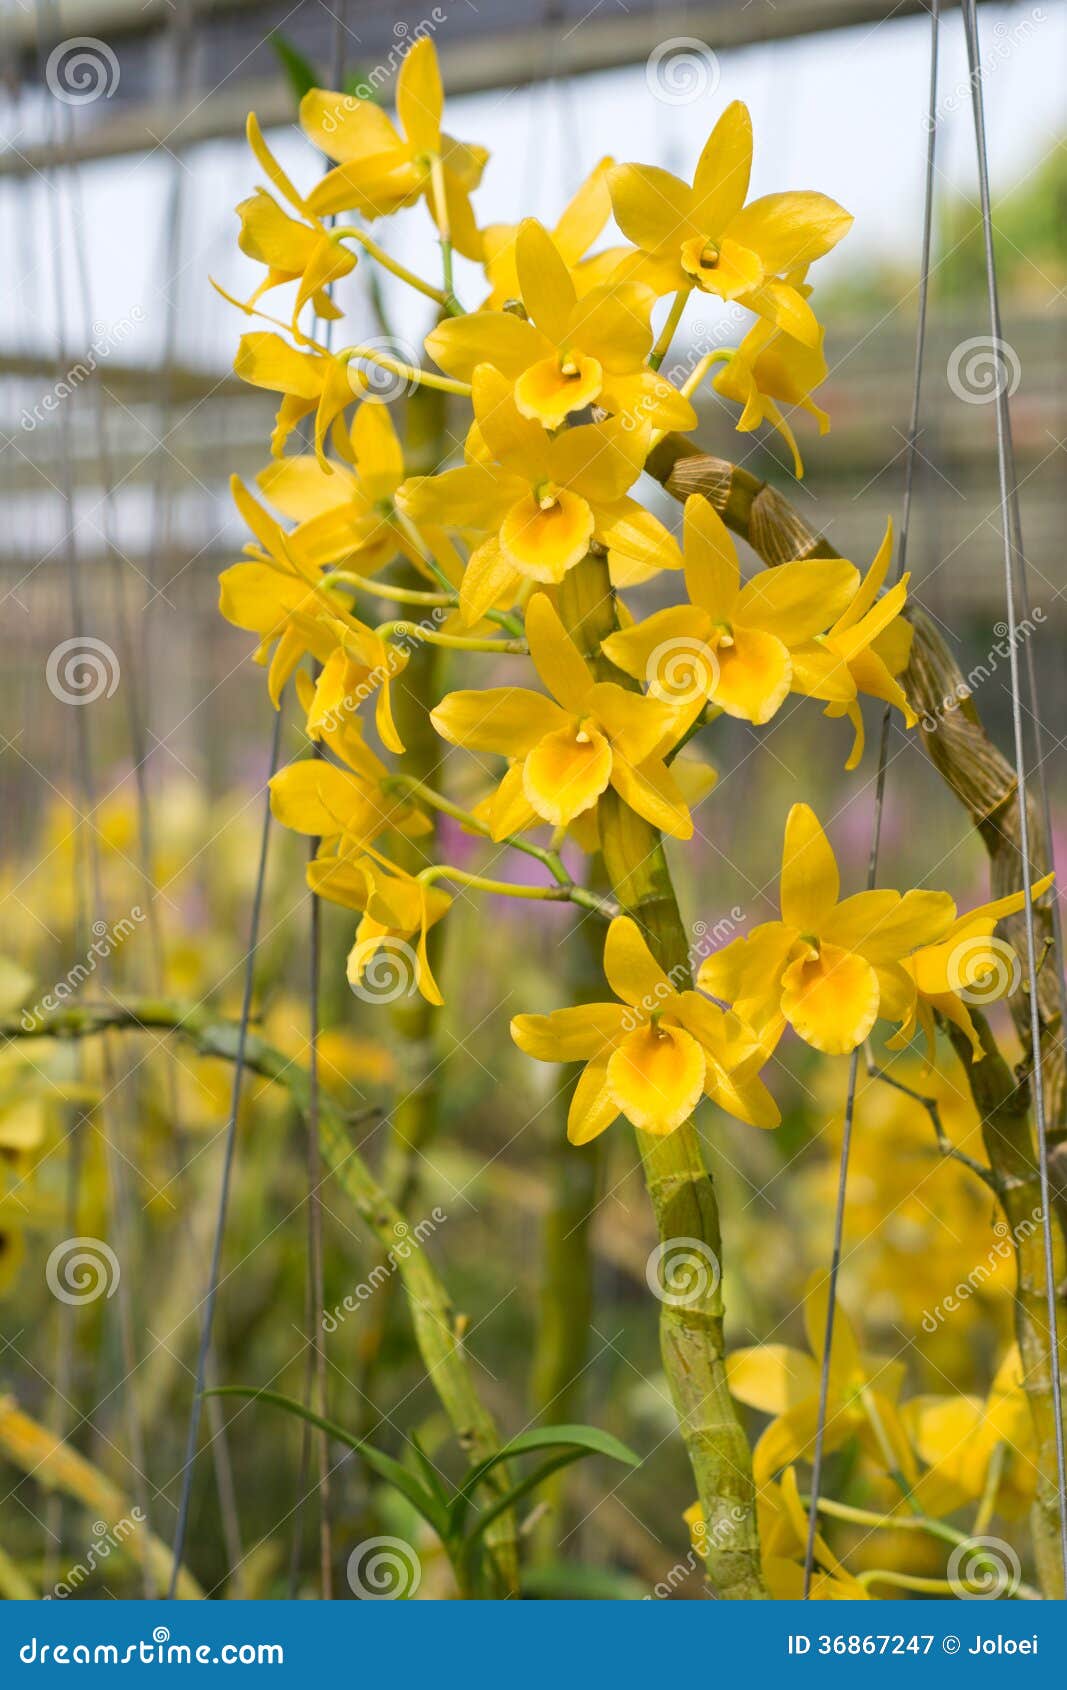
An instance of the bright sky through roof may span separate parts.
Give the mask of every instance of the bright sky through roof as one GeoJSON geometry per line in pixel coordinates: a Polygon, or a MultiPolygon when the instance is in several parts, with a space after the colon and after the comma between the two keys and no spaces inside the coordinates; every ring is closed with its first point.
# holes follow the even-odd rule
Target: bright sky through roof
{"type": "MultiPolygon", "coordinates": [[[[654,97],[645,65],[584,79],[493,92],[449,102],[449,132],[487,145],[493,155],[475,205],[482,223],[533,214],[552,222],[586,170],[605,152],[689,173],[711,124],[728,100],[742,97],[752,110],[756,140],[754,192],[812,186],[835,196],[857,216],[852,234],[819,268],[823,279],[854,261],[883,255],[908,265],[918,250],[929,30],[926,19],[909,18],[729,52],[717,60],[701,97],[678,104],[654,97]]],[[[94,325],[107,327],[139,311],[142,319],[123,341],[122,358],[151,360],[159,355],[164,323],[163,220],[172,161],[164,151],[83,168],[81,198],[90,211],[89,248],[94,325]]],[[[1067,135],[1063,89],[1067,54],[1067,3],[1049,0],[1043,6],[980,7],[987,76],[987,113],[995,193],[1015,184],[1067,135]]],[[[240,294],[250,292],[260,271],[237,252],[233,205],[251,191],[260,174],[242,142],[206,144],[189,155],[182,257],[180,345],[182,358],[225,366],[244,323],[208,288],[209,273],[240,294]]],[[[55,334],[44,186],[4,183],[0,197],[6,251],[13,252],[17,275],[0,302],[0,334],[7,347],[48,349],[55,334]]],[[[974,153],[961,17],[955,8],[947,12],[942,27],[940,190],[974,191],[974,153]]],[[[422,208],[397,219],[384,238],[396,255],[436,276],[438,259],[422,208]]],[[[298,181],[311,182],[318,168],[313,151],[292,131],[269,137],[298,181]]],[[[416,338],[426,327],[420,301],[405,301],[395,309],[399,333],[416,338]]],[[[480,285],[472,267],[460,266],[460,289],[468,304],[478,301],[480,285]]],[[[74,300],[67,307],[72,349],[86,338],[74,300]]],[[[64,217],[79,214],[65,202],[64,217]]]]}

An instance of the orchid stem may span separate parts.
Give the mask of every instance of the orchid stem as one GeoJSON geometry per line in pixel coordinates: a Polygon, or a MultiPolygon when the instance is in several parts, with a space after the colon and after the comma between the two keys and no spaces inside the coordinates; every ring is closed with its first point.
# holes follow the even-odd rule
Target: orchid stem
{"type": "Polygon", "coordinates": [[[680,289],[676,294],[663,328],[648,360],[649,368],[655,371],[659,370],[670,346],[685,309],[692,287],[680,289]]]}
{"type": "Polygon", "coordinates": [[[863,1385],[859,1392],[859,1397],[880,1449],[889,1475],[898,1486],[907,1505],[916,1516],[922,1513],[921,1508],[915,1499],[910,1485],[900,1466],[872,1392],[869,1386],[863,1385]]]}
{"type": "Polygon", "coordinates": [[[409,383],[464,397],[470,397],[472,389],[470,384],[430,372],[405,363],[380,349],[356,344],[337,353],[338,358],[347,362],[362,359],[380,366],[401,377],[409,383]]]}
{"type": "Polygon", "coordinates": [[[415,639],[445,648],[471,652],[494,653],[506,653],[514,655],[528,655],[528,647],[525,640],[480,638],[447,634],[426,628],[423,624],[398,620],[381,623],[375,632],[384,640],[396,640],[415,639]]]}
{"type": "Polygon", "coordinates": [[[343,570],[333,570],[327,578],[329,582],[346,586],[357,592],[365,592],[374,596],[399,603],[431,607],[455,607],[456,601],[454,596],[398,587],[343,570]]]}
{"type": "MultiPolygon", "coordinates": [[[[492,838],[487,826],[471,813],[413,777],[402,774],[393,774],[383,784],[388,789],[405,791],[462,824],[466,828],[484,838],[492,838]]],[[[569,888],[573,883],[558,853],[554,850],[541,847],[515,836],[507,836],[502,840],[494,842],[520,851],[536,859],[546,867],[560,886],[569,888]]]]}
{"type": "Polygon", "coordinates": [[[610,921],[618,914],[618,906],[610,901],[601,899],[574,882],[544,887],[524,886],[485,877],[446,864],[432,866],[417,877],[422,884],[430,885],[438,880],[445,879],[459,885],[493,894],[525,900],[560,902],[569,902],[582,906],[610,921]]]}
{"type": "Polygon", "coordinates": [[[434,215],[439,234],[442,262],[444,305],[452,315],[463,314],[455,295],[453,275],[453,252],[445,186],[443,161],[437,153],[431,160],[431,186],[434,205],[434,215]]]}
{"type": "Polygon", "coordinates": [[[332,240],[350,239],[359,243],[368,254],[387,271],[424,296],[431,299],[444,308],[448,309],[448,299],[444,291],[427,282],[393,258],[371,237],[363,230],[352,225],[333,229],[332,240]]]}
{"type": "MultiPolygon", "coordinates": [[[[954,1546],[969,1541],[969,1535],[946,1524],[921,1514],[911,1514],[902,1516],[886,1515],[851,1505],[837,1502],[819,1495],[818,1506],[820,1513],[845,1521],[887,1530],[924,1531],[954,1546]]],[[[810,1507],[810,1496],[801,1496],[800,1500],[804,1507],[810,1507]]]]}

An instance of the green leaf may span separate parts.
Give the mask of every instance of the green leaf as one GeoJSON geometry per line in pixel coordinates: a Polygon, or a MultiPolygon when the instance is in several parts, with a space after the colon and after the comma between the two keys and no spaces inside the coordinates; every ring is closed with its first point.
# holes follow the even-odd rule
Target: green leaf
{"type": "Polygon", "coordinates": [[[343,92],[360,99],[375,103],[379,103],[378,91],[362,70],[356,68],[345,78],[343,92]]]}
{"type": "Polygon", "coordinates": [[[220,1396],[226,1395],[267,1402],[284,1410],[325,1432],[332,1438],[354,1450],[377,1475],[392,1486],[425,1518],[445,1544],[448,1540],[450,1527],[449,1514],[442,1501],[423,1485],[411,1471],[393,1458],[356,1437],[335,1423],[318,1415],[300,1402],[273,1391],[237,1386],[225,1386],[210,1388],[205,1394],[220,1396]]]}
{"type": "Polygon", "coordinates": [[[427,1488],[441,1503],[446,1510],[449,1502],[449,1495],[442,1483],[441,1476],[431,1459],[427,1456],[417,1435],[413,1432],[409,1434],[408,1441],[413,1451],[418,1466],[427,1484],[427,1488]]]}
{"type": "Polygon", "coordinates": [[[275,31],[269,39],[284,71],[297,106],[309,90],[323,85],[311,63],[293,44],[288,38],[275,31]]]}
{"type": "Polygon", "coordinates": [[[449,1510],[453,1531],[460,1531],[474,1490],[498,1464],[538,1450],[566,1449],[575,1451],[568,1459],[578,1459],[587,1454],[600,1454],[631,1467],[640,1465],[640,1458],[613,1436],[594,1427],[579,1425],[560,1425],[532,1429],[520,1434],[492,1455],[469,1470],[449,1510]]]}
{"type": "Polygon", "coordinates": [[[464,1540],[467,1550],[476,1542],[500,1515],[508,1511],[524,1496],[536,1489],[554,1473],[583,1458],[589,1451],[570,1449],[546,1462],[519,1481],[498,1499],[494,1498],[492,1505],[480,1514],[464,1540]]]}

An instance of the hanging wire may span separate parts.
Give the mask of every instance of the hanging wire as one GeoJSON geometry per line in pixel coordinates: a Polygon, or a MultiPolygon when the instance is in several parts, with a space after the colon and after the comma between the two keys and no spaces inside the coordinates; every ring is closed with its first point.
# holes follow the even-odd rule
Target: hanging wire
{"type": "MultiPolygon", "coordinates": [[[[899,541],[892,579],[899,582],[905,568],[909,539],[920,416],[922,376],[925,353],[932,235],[939,55],[940,0],[931,0],[927,139],[912,400],[905,458],[905,481],[899,541]]],[[[804,1565],[803,1597],[809,1599],[813,1574],[828,1403],[831,1360],[839,1272],[842,1254],[845,1206],[856,1099],[860,1052],[857,1046],[850,1059],[834,1217],[826,1319],[820,1370],[818,1407],[804,1565]]],[[[868,891],[876,886],[883,820],[891,713],[887,703],[881,721],[872,828],[866,883],[868,891]]]]}
{"type": "MultiPolygon", "coordinates": [[[[237,1129],[255,977],[255,966],[261,920],[271,823],[269,784],[265,799],[257,872],[250,916],[248,949],[246,954],[241,1011],[234,1056],[230,1109],[228,1118],[207,1292],[205,1297],[187,1437],[168,1597],[174,1599],[185,1549],[193,1479],[221,1269],[221,1261],[236,1147],[237,1129]]],[[[277,770],[281,744],[282,710],[276,712],[271,746],[269,779],[277,770]]]]}
{"type": "MultiPolygon", "coordinates": [[[[321,1314],[324,1301],[323,1207],[320,1194],[319,1083],[318,1044],[320,1027],[321,909],[318,897],[312,894],[309,904],[309,965],[308,988],[309,1041],[309,1093],[306,1120],[306,1147],[308,1194],[307,1264],[305,1320],[309,1348],[305,1392],[309,1407],[317,1400],[319,1414],[327,1414],[327,1360],[321,1314]]],[[[290,1567],[290,1591],[295,1597],[299,1578],[303,1506],[312,1441],[316,1446],[318,1461],[319,1534],[321,1598],[332,1599],[333,1556],[329,1440],[323,1430],[313,1435],[306,1425],[302,1439],[290,1567]]],[[[333,88],[342,90],[347,66],[348,0],[337,0],[330,71],[333,88]]],[[[327,320],[321,328],[328,349],[332,339],[332,323],[327,320]]],[[[309,862],[316,858],[321,840],[309,839],[309,862]]],[[[321,743],[315,740],[312,755],[322,757],[321,743]]]]}
{"type": "MultiPolygon", "coordinates": [[[[1038,1154],[1051,1382],[1053,1394],[1062,1571],[1067,1589],[1067,1493],[1057,1311],[1048,1162],[1048,1142],[1038,989],[1039,966],[1031,884],[1032,868],[1026,765],[1017,636],[1017,600],[1024,591],[1026,557],[1022,548],[1009,400],[1006,383],[997,382],[995,411],[999,486],[1004,549],[1006,619],[1008,632],[1014,747],[1020,833],[1019,846],[1023,878],[1032,1068],[1031,1081],[1038,1154]]],[[[993,232],[980,46],[975,0],[962,0],[971,89],[990,323],[994,350],[999,350],[1003,343],[993,232]]]]}

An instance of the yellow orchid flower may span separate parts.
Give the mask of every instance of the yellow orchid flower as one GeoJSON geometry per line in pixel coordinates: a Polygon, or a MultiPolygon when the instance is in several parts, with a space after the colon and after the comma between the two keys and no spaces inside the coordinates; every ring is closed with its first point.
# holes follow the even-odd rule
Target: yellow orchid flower
{"type": "Polygon", "coordinates": [[[297,676],[298,695],[308,717],[308,733],[314,739],[321,739],[344,766],[319,758],[297,760],[275,774],[270,781],[271,809],[276,819],[291,830],[324,840],[342,854],[362,849],[388,829],[413,838],[430,832],[433,826],[424,813],[405,799],[389,793],[384,785],[390,771],[363,739],[361,721],[349,712],[331,714],[322,710],[322,675],[315,684],[305,673],[297,676]]]}
{"type": "Polygon", "coordinates": [[[357,408],[347,435],[336,429],[333,438],[344,453],[344,460],[334,460],[328,473],[316,456],[305,454],[283,458],[271,464],[256,477],[260,490],[275,508],[298,525],[286,536],[291,553],[312,566],[321,567],[341,562],[367,576],[375,575],[400,553],[412,557],[411,544],[396,521],[394,496],[404,477],[403,455],[388,405],[368,399],[357,408]]]}
{"type": "Polygon", "coordinates": [[[350,985],[371,1001],[380,994],[382,1001],[390,1001],[412,987],[431,1003],[440,1007],[444,1001],[430,965],[427,947],[427,931],[444,916],[452,902],[451,896],[437,885],[425,883],[369,849],[356,857],[338,850],[336,841],[325,842],[307,868],[308,885],[317,895],[363,914],[346,965],[350,985]],[[406,941],[418,934],[415,950],[406,941]],[[378,971],[384,968],[387,977],[383,982],[378,971]]]}
{"type": "Polygon", "coordinates": [[[1001,1462],[994,1498],[995,1508],[1011,1519],[1023,1516],[1033,1499],[1037,1474],[1032,1413],[1023,1385],[1022,1365],[1017,1345],[1012,1345],[998,1369],[986,1400],[971,1396],[921,1396],[911,1399],[902,1410],[903,1421],[926,1468],[912,1490],[916,1505],[933,1518],[940,1518],[987,1496],[994,1456],[1001,1462]]]}
{"type": "Polygon", "coordinates": [[[268,665],[268,689],[272,703],[277,707],[286,683],[306,653],[324,664],[337,646],[336,637],[322,620],[336,608],[323,589],[323,572],[304,565],[290,552],[284,532],[235,476],[230,481],[235,504],[259,543],[246,548],[246,558],[221,572],[219,607],[222,615],[236,626],[260,636],[256,661],[268,665]]]}
{"type": "Polygon", "coordinates": [[[316,738],[315,719],[341,722],[376,692],[376,725],[385,746],[398,753],[404,749],[391,714],[390,682],[407,666],[408,652],[384,639],[343,609],[327,590],[328,574],[293,555],[281,528],[234,476],[231,486],[235,503],[259,542],[247,559],[228,568],[220,577],[220,611],[230,622],[260,636],[256,661],[269,665],[267,690],[277,708],[285,685],[305,654],[310,653],[322,667],[316,686],[308,734],[316,738]]]}
{"type": "Polygon", "coordinates": [[[450,743],[517,758],[500,784],[488,817],[493,838],[499,840],[540,820],[562,827],[592,808],[610,785],[639,814],[672,837],[690,838],[693,827],[685,801],[661,755],[665,740],[682,732],[678,712],[664,703],[627,690],[614,682],[596,682],[545,594],[533,596],[526,612],[526,632],[531,658],[551,696],[516,687],[453,692],[430,713],[435,730],[450,743]]]}
{"type": "MultiPolygon", "coordinates": [[[[815,419],[821,436],[830,429],[830,417],[811,399],[811,394],[826,378],[828,370],[823,350],[824,331],[820,328],[817,343],[808,347],[764,319],[757,322],[745,335],[733,356],[719,371],[711,383],[717,394],[744,407],[736,426],[737,432],[751,432],[767,422],[784,438],[792,453],[796,477],[802,478],[805,470],[794,432],[781,407],[804,411],[815,419]]],[[[798,283],[798,292],[807,293],[798,283]]]]}
{"type": "Polygon", "coordinates": [[[510,381],[519,414],[555,431],[573,414],[594,404],[638,427],[691,430],[697,423],[691,403],[669,382],[644,366],[653,344],[650,318],[654,295],[632,282],[598,287],[579,297],[567,265],[548,232],[530,217],[521,224],[515,242],[515,267],[524,317],[508,311],[484,311],[442,320],[425,339],[426,350],[447,374],[469,381],[478,365],[488,362],[510,381]]]}
{"type": "Polygon", "coordinates": [[[852,771],[862,758],[865,741],[863,718],[858,701],[860,694],[880,699],[902,711],[907,728],[915,726],[918,719],[896,677],[908,666],[913,629],[902,617],[910,575],[906,573],[888,591],[878,597],[892,557],[893,525],[890,519],[877,554],[851,602],[826,633],[794,653],[794,688],[798,693],[829,701],[823,715],[834,718],[847,714],[854,728],[854,744],[844,767],[852,771]]]}
{"type": "Polygon", "coordinates": [[[832,848],[813,811],[805,804],[794,804],[786,821],[780,885],[781,920],[763,924],[704,960],[697,980],[702,989],[730,1004],[757,1031],[780,1032],[783,1017],[806,1042],[826,1054],[843,1054],[863,1043],[879,1015],[899,1020],[911,989],[899,963],[914,950],[942,939],[955,917],[955,905],[947,893],[918,889],[903,893],[882,888],[839,899],[839,874],[832,848]]]}
{"type": "Polygon", "coordinates": [[[666,528],[627,494],[644,465],[642,436],[614,420],[566,429],[553,438],[539,424],[519,414],[507,379],[487,364],[473,372],[477,455],[464,465],[433,476],[411,478],[399,489],[397,503],[420,527],[426,520],[485,535],[470,556],[460,593],[464,620],[475,623],[494,605],[514,601],[524,581],[556,583],[585,556],[594,542],[606,548],[614,582],[620,587],[664,568],[681,568],[681,553],[666,528]]]}
{"type": "MultiPolygon", "coordinates": [[[[606,156],[594,168],[568,203],[551,232],[553,242],[568,269],[579,298],[608,280],[629,249],[617,247],[587,258],[588,249],[602,232],[611,214],[608,174],[616,160],[606,156]]],[[[515,256],[515,244],[520,224],[493,224],[483,229],[484,268],[493,290],[482,305],[482,310],[499,310],[520,295],[515,256]]]]}
{"type": "MultiPolygon", "coordinates": [[[[959,915],[937,944],[924,947],[901,964],[914,987],[913,998],[899,1032],[887,1042],[892,1050],[908,1044],[920,1024],[927,1040],[928,1062],[933,1060],[936,1014],[960,1028],[972,1045],[972,1061],[980,1061],[985,1053],[967,1003],[988,1005],[1015,991],[1019,982],[1018,958],[1008,941],[992,937],[998,921],[1025,908],[1025,893],[1021,890],[959,915]]],[[[1051,872],[1031,886],[1031,898],[1037,900],[1052,884],[1055,877],[1051,872]]]]}
{"type": "Polygon", "coordinates": [[[791,647],[809,642],[847,606],[859,582],[858,571],[844,559],[817,559],[793,562],[761,571],[742,587],[737,551],[723,521],[704,497],[695,494],[686,501],[684,519],[685,575],[690,604],[664,609],[632,627],[614,633],[603,642],[604,653],[625,672],[647,682],[655,695],[684,704],[698,696],[731,715],[760,725],[770,720],[788,696],[793,678],[791,647]]]}
{"type": "MultiPolygon", "coordinates": [[[[794,1460],[812,1458],[819,1420],[821,1363],[825,1336],[829,1281],[825,1275],[812,1275],[805,1297],[803,1315],[810,1354],[779,1343],[738,1349],[727,1357],[726,1366],[731,1393],[742,1403],[774,1417],[755,1445],[753,1461],[754,1476],[760,1488],[794,1460]]],[[[918,1474],[913,1453],[895,1404],[906,1374],[903,1363],[864,1354],[848,1316],[839,1303],[835,1313],[823,1447],[826,1454],[840,1448],[854,1437],[883,1468],[891,1465],[910,1480],[918,1474]]]]}
{"type": "Polygon", "coordinates": [[[374,630],[349,615],[325,617],[325,626],[334,634],[336,643],[316,680],[314,705],[308,719],[308,732],[311,737],[318,737],[317,720],[338,720],[355,710],[372,695],[376,695],[375,722],[380,738],[388,750],[401,755],[405,749],[392,714],[390,683],[407,667],[409,656],[407,649],[384,639],[374,630]]]}
{"type": "Polygon", "coordinates": [[[326,474],[334,473],[325,451],[326,437],[335,419],[367,392],[367,378],[344,359],[333,355],[315,342],[306,341],[307,350],[299,351],[274,332],[254,331],[242,336],[234,363],[235,373],[248,384],[282,394],[271,442],[272,456],[280,457],[291,432],[303,418],[315,412],[314,441],[316,458],[326,474]]]}
{"type": "Polygon", "coordinates": [[[300,123],[311,141],[337,164],[307,196],[311,210],[322,217],[350,208],[371,219],[392,213],[427,196],[432,213],[440,217],[442,208],[435,207],[435,175],[439,175],[449,236],[456,249],[468,258],[481,259],[481,241],[468,196],[478,184],[489,155],[485,148],[458,142],[442,132],[443,92],[434,42],[425,37],[415,43],[405,57],[396,81],[395,102],[399,129],[373,100],[314,88],[305,95],[300,106],[300,123]]]}
{"type": "Polygon", "coordinates": [[[735,1016],[721,1012],[694,990],[678,991],[653,957],[634,920],[619,916],[609,925],[604,954],[604,973],[619,1002],[575,1006],[545,1015],[520,1015],[511,1022],[511,1036],[525,1053],[541,1061],[586,1063],[570,1105],[567,1131],[570,1142],[583,1145],[603,1132],[621,1113],[639,1130],[664,1137],[688,1119],[704,1094],[740,1120],[764,1127],[775,1127],[781,1118],[773,1099],[757,1075],[766,1055],[735,1016]]]}
{"type": "Polygon", "coordinates": [[[329,286],[355,269],[357,256],[338,242],[299,193],[268,148],[254,114],[248,114],[247,135],[250,146],[274,186],[299,216],[293,219],[262,186],[236,207],[241,224],[238,245],[242,252],[267,266],[267,276],[246,302],[234,301],[248,312],[265,293],[287,283],[299,282],[291,323],[295,334],[302,308],[311,301],[316,316],[324,320],[337,320],[344,315],[329,297],[329,286]]]}
{"type": "Polygon", "coordinates": [[[800,291],[781,277],[827,254],[847,232],[853,219],[834,200],[815,192],[775,193],[746,204],[752,157],[751,122],[747,108],[736,100],[722,113],[702,151],[691,187],[658,166],[616,165],[609,177],[615,219],[640,254],[624,271],[660,293],[697,288],[727,300],[736,299],[810,347],[819,344],[819,325],[800,291]]]}

